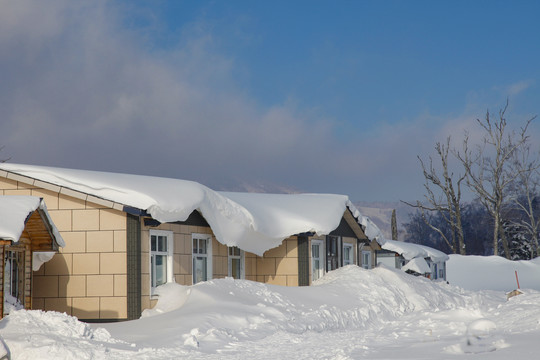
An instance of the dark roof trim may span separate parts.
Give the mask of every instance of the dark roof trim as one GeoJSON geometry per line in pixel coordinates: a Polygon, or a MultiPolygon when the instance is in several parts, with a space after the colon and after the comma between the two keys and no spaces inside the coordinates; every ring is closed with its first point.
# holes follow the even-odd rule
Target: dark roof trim
{"type": "Polygon", "coordinates": [[[125,205],[124,204],[122,211],[123,211],[131,215],[151,217],[146,211],[141,209],[125,205]]]}
{"type": "MultiPolygon", "coordinates": [[[[174,224],[188,225],[206,227],[210,227],[210,226],[204,217],[196,210],[194,210],[185,221],[181,221],[171,222],[174,224]]],[[[140,215],[144,217],[143,221],[145,226],[152,227],[157,227],[162,223],[157,220],[152,218],[148,215],[140,215]]]]}

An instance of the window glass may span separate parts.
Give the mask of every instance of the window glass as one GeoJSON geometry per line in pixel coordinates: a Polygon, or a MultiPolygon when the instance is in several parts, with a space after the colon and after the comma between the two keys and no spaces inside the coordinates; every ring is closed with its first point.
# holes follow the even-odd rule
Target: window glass
{"type": "Polygon", "coordinates": [[[155,274],[156,281],[155,286],[158,286],[163,284],[167,282],[167,256],[165,255],[155,255],[155,259],[156,267],[155,265],[156,276],[155,274]]]}
{"type": "Polygon", "coordinates": [[[158,251],[166,252],[167,250],[167,237],[165,236],[158,236],[158,251]]]}
{"type": "Polygon", "coordinates": [[[369,251],[362,251],[362,267],[366,269],[370,269],[371,267],[371,252],[369,251]]]}
{"type": "Polygon", "coordinates": [[[196,283],[207,280],[207,258],[198,256],[193,259],[194,263],[194,283],[196,283]]]}
{"type": "Polygon", "coordinates": [[[229,247],[228,250],[229,257],[228,258],[228,276],[232,277],[236,279],[244,279],[243,266],[243,258],[242,251],[237,247],[229,247]]]}
{"type": "Polygon", "coordinates": [[[350,244],[344,244],[343,247],[343,265],[348,265],[353,263],[353,258],[352,245],[350,244]]]}
{"type": "Polygon", "coordinates": [[[231,277],[235,278],[236,279],[241,279],[241,260],[238,258],[232,258],[231,261],[231,277]]]}
{"type": "Polygon", "coordinates": [[[199,254],[207,254],[207,240],[203,239],[199,239],[199,254]]]}
{"type": "Polygon", "coordinates": [[[323,251],[322,247],[324,242],[317,240],[312,240],[311,246],[311,250],[312,278],[312,282],[322,277],[324,273],[324,266],[323,251]]]}
{"type": "Polygon", "coordinates": [[[154,230],[150,230],[150,275],[151,293],[153,293],[155,287],[172,281],[173,274],[172,273],[172,241],[173,233],[170,231],[154,230]]]}
{"type": "Polygon", "coordinates": [[[211,277],[211,237],[206,235],[198,234],[194,234],[192,239],[193,243],[193,266],[192,270],[193,280],[193,284],[203,281],[208,281],[211,277]]]}

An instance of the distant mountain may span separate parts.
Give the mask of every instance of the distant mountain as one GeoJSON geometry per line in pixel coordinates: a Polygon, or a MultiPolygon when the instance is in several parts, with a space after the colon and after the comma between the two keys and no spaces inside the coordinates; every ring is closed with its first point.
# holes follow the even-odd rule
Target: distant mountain
{"type": "Polygon", "coordinates": [[[391,239],[391,220],[392,210],[396,209],[396,214],[398,230],[398,240],[403,241],[406,235],[406,231],[402,224],[409,221],[411,213],[414,213],[415,210],[409,206],[401,202],[366,202],[360,201],[353,203],[360,211],[363,215],[369,217],[380,229],[386,238],[391,239]]]}
{"type": "Polygon", "coordinates": [[[258,193],[290,194],[300,193],[301,191],[292,187],[284,185],[277,184],[266,182],[232,182],[224,186],[218,187],[218,190],[223,191],[239,192],[258,193]]]}

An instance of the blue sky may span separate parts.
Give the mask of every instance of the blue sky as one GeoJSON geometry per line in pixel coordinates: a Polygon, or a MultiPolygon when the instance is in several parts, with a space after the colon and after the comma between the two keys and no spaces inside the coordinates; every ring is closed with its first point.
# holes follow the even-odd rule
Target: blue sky
{"type": "MultiPolygon", "coordinates": [[[[434,143],[452,135],[458,146],[465,130],[476,132],[475,118],[482,118],[488,108],[495,114],[509,97],[508,121],[516,127],[540,111],[540,43],[539,2],[533,1],[96,1],[72,2],[65,0],[0,2],[0,66],[5,80],[0,83],[0,106],[2,155],[14,162],[177,177],[199,181],[216,189],[257,189],[339,193],[348,194],[353,200],[388,201],[421,199],[423,181],[416,156],[432,156],[434,143]]],[[[538,125],[531,128],[532,139],[538,139],[538,125]]]]}

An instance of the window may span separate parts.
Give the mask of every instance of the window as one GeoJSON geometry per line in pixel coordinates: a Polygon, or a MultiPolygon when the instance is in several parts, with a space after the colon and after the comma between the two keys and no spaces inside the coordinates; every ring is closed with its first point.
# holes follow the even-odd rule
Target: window
{"type": "Polygon", "coordinates": [[[353,245],[348,243],[344,243],[343,246],[343,266],[353,264],[353,245]]]}
{"type": "Polygon", "coordinates": [[[329,271],[337,269],[340,265],[339,256],[340,258],[340,238],[337,236],[327,236],[326,247],[326,254],[327,266],[326,270],[329,271]]]}
{"type": "Polygon", "coordinates": [[[193,252],[193,284],[195,284],[202,281],[206,281],[212,278],[212,267],[211,236],[203,234],[192,234],[193,252]]]}
{"type": "Polygon", "coordinates": [[[324,273],[323,241],[319,240],[311,240],[311,251],[312,273],[312,282],[322,277],[324,273]]]}
{"type": "Polygon", "coordinates": [[[244,252],[237,247],[228,247],[228,276],[237,279],[245,279],[244,268],[244,252]]]}
{"type": "MultiPolygon", "coordinates": [[[[25,267],[24,262],[24,251],[17,251],[5,250],[4,269],[4,301],[14,305],[24,305],[24,279],[25,281],[24,271],[25,267]]],[[[4,306],[4,310],[6,310],[7,306],[4,306]]]]}
{"type": "Polygon", "coordinates": [[[369,269],[372,267],[371,262],[371,251],[362,250],[362,267],[365,269],[369,269]]]}
{"type": "Polygon", "coordinates": [[[172,246],[173,242],[173,233],[169,231],[150,230],[150,255],[151,289],[152,294],[157,286],[173,281],[173,268],[172,264],[173,252],[172,246]]]}

